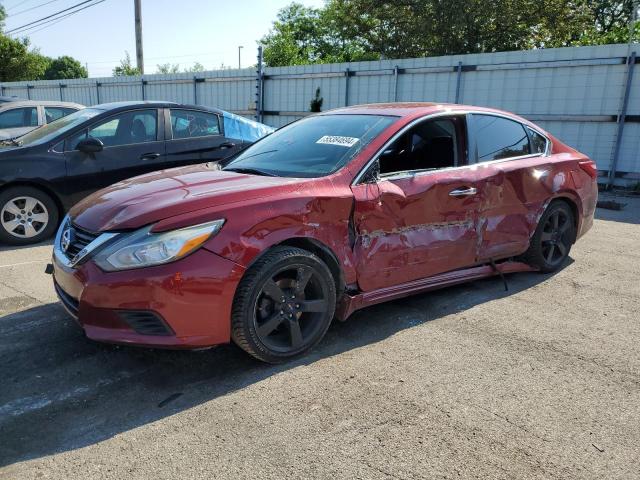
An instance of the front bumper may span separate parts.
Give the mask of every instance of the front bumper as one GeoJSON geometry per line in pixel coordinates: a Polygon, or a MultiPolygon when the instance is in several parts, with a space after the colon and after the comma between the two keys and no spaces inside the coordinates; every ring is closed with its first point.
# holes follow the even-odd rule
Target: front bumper
{"type": "Polygon", "coordinates": [[[83,328],[88,338],[103,342],[167,348],[201,348],[230,342],[230,320],[233,298],[238,284],[244,272],[244,268],[205,249],[201,249],[178,261],[164,265],[118,272],[103,272],[91,260],[74,268],[64,264],[54,254],[53,263],[54,286],[62,304],[83,328]],[[141,327],[141,318],[146,327],[141,327]]]}

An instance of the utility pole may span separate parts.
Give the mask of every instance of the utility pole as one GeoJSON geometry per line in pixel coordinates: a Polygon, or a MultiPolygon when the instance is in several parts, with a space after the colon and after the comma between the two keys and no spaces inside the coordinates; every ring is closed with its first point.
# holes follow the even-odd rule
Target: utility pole
{"type": "Polygon", "coordinates": [[[142,38],[142,19],[141,4],[141,0],[134,0],[135,20],[136,51],[137,67],[142,75],[144,73],[143,43],[142,38]]]}
{"type": "Polygon", "coordinates": [[[238,46],[238,69],[241,69],[241,49],[244,47],[242,46],[238,46]]]}

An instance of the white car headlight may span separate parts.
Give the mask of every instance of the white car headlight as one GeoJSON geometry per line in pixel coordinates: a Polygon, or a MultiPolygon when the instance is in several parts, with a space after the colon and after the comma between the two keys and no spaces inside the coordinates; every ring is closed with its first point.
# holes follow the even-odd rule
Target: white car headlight
{"type": "Polygon", "coordinates": [[[211,222],[166,232],[152,233],[150,226],[131,233],[102,250],[95,256],[94,260],[99,267],[106,271],[117,271],[165,264],[179,259],[191,253],[200,247],[212,236],[217,234],[226,220],[220,219],[211,222]]]}

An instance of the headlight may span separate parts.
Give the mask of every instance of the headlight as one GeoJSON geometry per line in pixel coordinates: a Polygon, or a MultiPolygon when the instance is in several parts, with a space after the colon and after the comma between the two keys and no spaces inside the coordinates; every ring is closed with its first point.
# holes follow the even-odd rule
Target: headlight
{"type": "Polygon", "coordinates": [[[115,271],[131,269],[163,264],[177,260],[191,253],[200,247],[206,241],[220,230],[225,220],[220,219],[215,221],[162,233],[150,233],[151,227],[147,227],[127,235],[122,239],[107,247],[96,255],[94,260],[99,267],[106,271],[115,271]]]}

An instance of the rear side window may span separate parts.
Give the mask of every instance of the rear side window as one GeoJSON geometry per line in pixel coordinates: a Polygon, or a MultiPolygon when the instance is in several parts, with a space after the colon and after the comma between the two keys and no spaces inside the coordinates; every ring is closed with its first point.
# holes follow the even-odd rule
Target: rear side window
{"type": "Polygon", "coordinates": [[[477,145],[478,162],[484,162],[494,160],[503,159],[527,155],[531,153],[529,142],[529,137],[523,126],[519,123],[505,118],[488,115],[481,115],[473,114],[474,131],[477,145]]]}
{"type": "Polygon", "coordinates": [[[17,128],[33,126],[34,127],[38,126],[37,107],[30,107],[28,108],[19,108],[10,110],[0,113],[0,129],[17,128]]]}
{"type": "Polygon", "coordinates": [[[528,129],[530,139],[531,149],[531,153],[536,154],[545,154],[547,147],[547,139],[541,135],[529,128],[528,129]]]}
{"type": "Polygon", "coordinates": [[[75,109],[60,107],[44,107],[46,123],[50,123],[56,120],[72,113],[76,111],[75,109]]]}
{"type": "Polygon", "coordinates": [[[219,118],[216,114],[204,112],[188,110],[179,110],[171,109],[170,113],[171,117],[171,121],[172,135],[173,139],[179,139],[200,137],[220,134],[219,118]]]}

